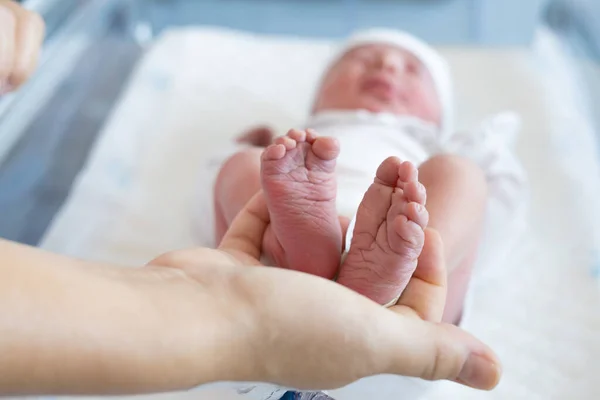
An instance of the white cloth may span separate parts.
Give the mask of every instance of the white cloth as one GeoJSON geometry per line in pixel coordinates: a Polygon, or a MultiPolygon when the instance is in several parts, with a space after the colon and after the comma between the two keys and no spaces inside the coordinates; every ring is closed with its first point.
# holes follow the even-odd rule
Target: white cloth
{"type": "MultiPolygon", "coordinates": [[[[525,235],[505,231],[485,238],[479,262],[481,273],[473,281],[471,315],[465,319],[465,328],[491,346],[503,361],[504,377],[494,392],[478,392],[449,382],[426,394],[426,400],[451,399],[600,399],[597,382],[598,338],[598,281],[592,274],[600,253],[598,203],[600,196],[600,167],[595,151],[594,132],[576,102],[564,75],[574,67],[557,71],[527,49],[440,48],[452,67],[457,96],[456,126],[473,133],[489,125],[496,127],[505,125],[505,117],[490,118],[480,129],[480,122],[499,110],[514,109],[523,119],[523,133],[517,139],[517,152],[526,169],[532,189],[532,208],[519,222],[528,227],[525,235]]],[[[214,28],[187,28],[166,31],[141,61],[107,125],[103,129],[61,212],[56,217],[42,242],[44,249],[76,257],[125,265],[142,265],[160,253],[177,248],[211,244],[212,224],[211,203],[199,204],[194,189],[208,184],[207,176],[199,176],[211,156],[247,127],[270,120],[278,131],[303,124],[313,96],[312,91],[334,48],[330,42],[261,36],[214,28]],[[203,236],[191,235],[192,213],[203,209],[203,236]]],[[[134,400],[191,399],[195,400],[244,399],[229,383],[206,386],[182,393],[139,396],[134,400]]],[[[373,376],[360,384],[378,386],[383,394],[372,398],[398,398],[398,392],[386,397],[385,379],[373,376]]],[[[337,400],[354,400],[351,386],[333,397],[337,400]]],[[[493,210],[504,210],[503,201],[493,210]]]]}

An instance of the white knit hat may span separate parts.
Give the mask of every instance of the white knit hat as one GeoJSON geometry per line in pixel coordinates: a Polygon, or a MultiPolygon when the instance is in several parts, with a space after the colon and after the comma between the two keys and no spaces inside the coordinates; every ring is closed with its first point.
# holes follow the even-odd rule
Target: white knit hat
{"type": "Polygon", "coordinates": [[[446,137],[452,133],[454,121],[454,98],[452,81],[450,67],[446,61],[436,50],[426,43],[416,37],[404,32],[392,29],[375,28],[357,32],[352,35],[341,47],[336,54],[335,60],[337,60],[349,51],[357,47],[370,44],[385,44],[401,48],[415,55],[425,66],[429,71],[433,79],[442,109],[441,129],[443,137],[446,137]]]}

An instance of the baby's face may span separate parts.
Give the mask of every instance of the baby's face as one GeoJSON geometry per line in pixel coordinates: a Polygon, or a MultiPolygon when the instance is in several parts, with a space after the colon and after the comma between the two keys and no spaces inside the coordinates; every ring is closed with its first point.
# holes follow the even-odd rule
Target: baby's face
{"type": "Polygon", "coordinates": [[[320,88],[315,104],[315,111],[335,109],[342,110],[364,109],[374,112],[387,112],[399,115],[408,115],[418,117],[426,121],[439,125],[441,120],[441,107],[430,72],[425,67],[422,62],[409,52],[398,48],[384,45],[366,45],[352,50],[345,54],[327,73],[320,88]]]}

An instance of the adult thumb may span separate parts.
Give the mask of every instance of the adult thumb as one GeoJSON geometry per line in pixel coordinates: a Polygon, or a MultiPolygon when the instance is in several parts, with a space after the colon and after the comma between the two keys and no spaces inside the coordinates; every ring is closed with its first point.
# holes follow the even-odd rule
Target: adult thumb
{"type": "Polygon", "coordinates": [[[490,390],[498,385],[502,372],[500,362],[491,349],[473,336],[458,327],[447,324],[438,324],[427,322],[415,317],[403,320],[403,329],[396,331],[396,335],[390,338],[389,348],[391,356],[391,364],[388,373],[400,375],[419,377],[428,380],[451,380],[477,389],[490,390]]]}

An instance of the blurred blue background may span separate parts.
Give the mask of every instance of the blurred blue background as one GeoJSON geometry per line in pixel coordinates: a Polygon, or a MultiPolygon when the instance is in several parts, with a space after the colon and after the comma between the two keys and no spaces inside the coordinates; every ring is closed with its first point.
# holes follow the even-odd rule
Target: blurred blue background
{"type": "Polygon", "coordinates": [[[152,8],[148,8],[150,17],[156,27],[164,26],[164,21],[178,21],[183,24],[200,22],[263,33],[294,34],[306,36],[344,36],[356,28],[376,26],[400,27],[435,43],[442,44],[480,43],[491,44],[523,44],[530,40],[544,5],[549,0],[204,0],[196,1],[174,0],[157,0],[152,8]]]}

